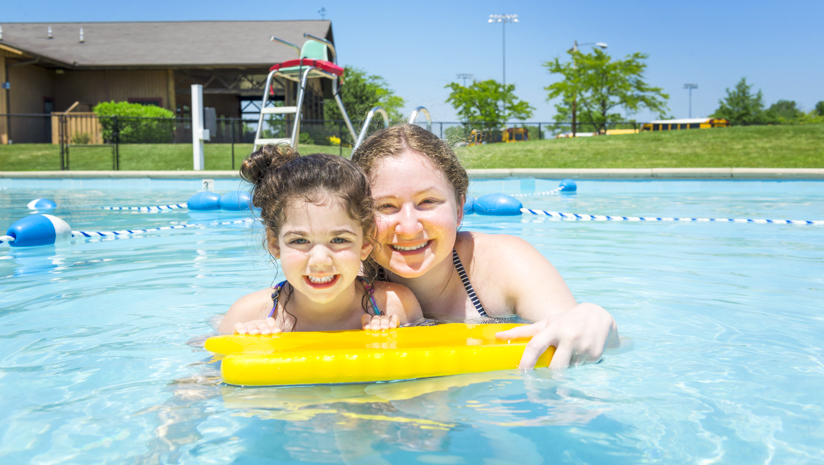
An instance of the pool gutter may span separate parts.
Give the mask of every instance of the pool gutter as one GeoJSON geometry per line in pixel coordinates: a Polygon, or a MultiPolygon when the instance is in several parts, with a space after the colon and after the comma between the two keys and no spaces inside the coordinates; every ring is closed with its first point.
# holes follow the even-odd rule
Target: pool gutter
{"type": "MultiPolygon", "coordinates": [[[[817,180],[824,179],[824,169],[783,168],[653,168],[631,169],[467,169],[470,179],[538,178],[543,179],[697,179],[802,180],[817,180]]],[[[19,179],[138,179],[142,178],[157,179],[239,179],[238,171],[18,171],[6,172],[0,171],[0,178],[19,179]]]]}

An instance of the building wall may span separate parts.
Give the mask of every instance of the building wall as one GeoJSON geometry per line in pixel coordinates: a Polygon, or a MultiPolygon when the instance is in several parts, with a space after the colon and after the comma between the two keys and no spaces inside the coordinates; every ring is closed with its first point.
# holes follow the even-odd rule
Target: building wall
{"type": "MultiPolygon", "coordinates": [[[[0,144],[8,144],[8,118],[4,116],[0,116],[0,144]]],[[[6,62],[5,57],[6,52],[0,50],[0,83],[6,82],[5,67],[6,62]]],[[[4,89],[0,89],[0,114],[5,114],[7,111],[7,102],[6,98],[8,91],[4,89]]]]}
{"type": "Polygon", "coordinates": [[[169,97],[168,74],[167,70],[66,70],[64,74],[55,76],[56,80],[57,97],[55,101],[55,107],[57,111],[65,111],[76,101],[80,101],[82,105],[92,108],[98,103],[112,101],[118,102],[133,99],[160,99],[162,107],[175,111],[170,105],[175,102],[169,97]]]}
{"type": "MultiPolygon", "coordinates": [[[[54,72],[35,65],[22,65],[8,69],[8,78],[11,88],[8,95],[9,101],[9,113],[14,114],[36,114],[41,115],[45,113],[45,99],[55,97],[54,86],[54,72]]],[[[49,118],[45,116],[16,116],[9,119],[9,138],[16,143],[48,143],[51,139],[51,123],[49,118]]]]}

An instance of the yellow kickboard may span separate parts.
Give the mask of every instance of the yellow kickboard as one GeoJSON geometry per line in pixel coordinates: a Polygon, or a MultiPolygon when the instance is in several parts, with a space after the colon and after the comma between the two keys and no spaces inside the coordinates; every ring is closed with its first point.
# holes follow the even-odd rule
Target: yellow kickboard
{"type": "MultiPolygon", "coordinates": [[[[303,385],[368,382],[410,379],[516,369],[529,339],[500,340],[495,338],[495,333],[520,326],[516,324],[470,324],[453,323],[433,326],[408,327],[385,331],[359,331],[297,332],[268,336],[217,336],[206,340],[205,349],[223,356],[221,370],[224,382],[228,384],[251,386],[303,385]]],[[[550,347],[539,359],[536,367],[548,367],[555,349],[550,347]]]]}

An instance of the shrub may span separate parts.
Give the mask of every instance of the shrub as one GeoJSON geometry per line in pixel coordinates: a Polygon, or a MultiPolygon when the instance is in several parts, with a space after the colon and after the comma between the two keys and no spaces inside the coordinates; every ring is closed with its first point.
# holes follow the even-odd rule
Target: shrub
{"type": "Polygon", "coordinates": [[[156,106],[125,102],[113,102],[101,102],[93,108],[94,113],[98,116],[103,130],[103,138],[108,142],[113,142],[115,138],[115,129],[119,130],[118,139],[119,143],[169,143],[174,141],[174,114],[170,111],[156,106]],[[117,122],[117,128],[115,128],[115,115],[117,122]]]}

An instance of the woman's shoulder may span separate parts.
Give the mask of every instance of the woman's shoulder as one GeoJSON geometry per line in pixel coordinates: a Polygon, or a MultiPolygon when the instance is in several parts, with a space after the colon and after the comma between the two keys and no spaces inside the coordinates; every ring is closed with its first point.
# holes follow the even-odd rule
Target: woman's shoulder
{"type": "Polygon", "coordinates": [[[514,255],[517,258],[523,255],[527,255],[540,254],[534,247],[525,240],[515,236],[504,234],[489,234],[469,231],[459,233],[456,248],[463,261],[463,256],[466,254],[468,259],[473,260],[491,258],[498,261],[503,255],[511,259],[514,255]]]}

